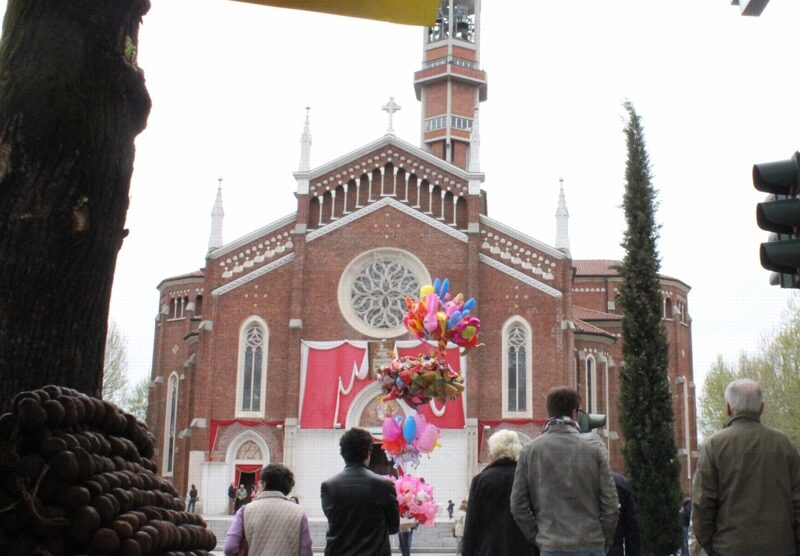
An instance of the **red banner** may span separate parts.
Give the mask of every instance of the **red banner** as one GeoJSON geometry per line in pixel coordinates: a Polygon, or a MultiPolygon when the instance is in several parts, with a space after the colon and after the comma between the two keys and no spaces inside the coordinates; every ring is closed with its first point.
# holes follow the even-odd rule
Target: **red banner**
{"type": "Polygon", "coordinates": [[[343,343],[337,347],[330,349],[309,348],[306,369],[302,411],[300,427],[311,429],[333,429],[335,419],[343,426],[350,405],[360,391],[372,383],[368,375],[362,379],[355,377],[353,372],[361,369],[366,353],[366,347],[357,347],[347,343],[343,343]],[[339,393],[340,381],[344,390],[349,389],[347,394],[339,393]],[[339,401],[338,416],[336,416],[337,399],[339,401]]]}

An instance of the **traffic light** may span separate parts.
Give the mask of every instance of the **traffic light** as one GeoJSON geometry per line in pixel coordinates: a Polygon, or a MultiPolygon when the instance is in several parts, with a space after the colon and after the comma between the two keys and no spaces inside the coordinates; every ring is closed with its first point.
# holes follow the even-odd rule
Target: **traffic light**
{"type": "Polygon", "coordinates": [[[761,244],[760,251],[761,264],[765,269],[773,271],[769,283],[786,288],[800,288],[800,197],[800,153],[797,152],[788,160],[753,165],[753,182],[756,189],[770,194],[766,201],[758,204],[756,214],[758,226],[763,229],[772,232],[768,242],[761,244]]]}

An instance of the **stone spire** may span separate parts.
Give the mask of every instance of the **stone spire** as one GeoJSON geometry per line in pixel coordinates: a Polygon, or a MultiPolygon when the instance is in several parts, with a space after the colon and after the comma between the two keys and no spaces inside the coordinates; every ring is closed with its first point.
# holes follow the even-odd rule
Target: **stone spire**
{"type": "Polygon", "coordinates": [[[223,240],[222,233],[224,212],[223,210],[221,184],[223,180],[219,177],[218,182],[218,188],[214,205],[211,213],[212,221],[211,232],[208,247],[208,251],[210,252],[223,246],[223,240]]]}
{"type": "Polygon", "coordinates": [[[558,206],[556,214],[557,228],[555,247],[563,251],[568,254],[570,253],[570,243],[568,229],[568,223],[569,215],[566,204],[563,186],[564,178],[559,178],[560,186],[558,206]]]}
{"type": "Polygon", "coordinates": [[[470,140],[469,161],[467,171],[473,173],[480,173],[480,143],[479,120],[479,111],[477,105],[474,110],[474,115],[470,140]]]}
{"type": "Polygon", "coordinates": [[[310,170],[310,156],[312,140],[310,130],[309,116],[310,108],[308,105],[306,108],[306,115],[304,127],[300,142],[301,142],[301,153],[298,171],[301,172],[306,172],[310,170]]]}

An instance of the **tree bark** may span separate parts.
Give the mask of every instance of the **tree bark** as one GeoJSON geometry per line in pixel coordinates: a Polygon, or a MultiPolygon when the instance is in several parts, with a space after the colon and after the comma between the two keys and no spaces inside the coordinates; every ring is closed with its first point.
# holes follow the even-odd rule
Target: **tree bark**
{"type": "Polygon", "coordinates": [[[150,6],[149,0],[9,0],[0,43],[0,409],[6,408],[15,393],[52,383],[67,386],[100,397],[108,308],[117,254],[126,233],[124,227],[134,155],[134,139],[144,128],[151,107],[142,72],[135,63],[139,24],[150,6]]]}

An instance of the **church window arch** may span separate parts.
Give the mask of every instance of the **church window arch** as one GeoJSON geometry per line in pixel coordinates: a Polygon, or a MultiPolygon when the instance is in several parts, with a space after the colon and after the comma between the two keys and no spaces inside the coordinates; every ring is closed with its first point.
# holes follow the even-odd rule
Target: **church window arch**
{"type": "Polygon", "coordinates": [[[586,413],[597,413],[597,368],[596,361],[593,355],[588,355],[585,362],[584,401],[584,405],[586,413]]]}
{"type": "Polygon", "coordinates": [[[266,322],[258,316],[252,316],[245,321],[240,330],[239,355],[237,379],[236,417],[263,417],[265,413],[265,407],[269,337],[269,330],[266,322]]]}
{"type": "Polygon", "coordinates": [[[515,316],[508,320],[504,326],[502,336],[503,340],[502,363],[503,417],[528,418],[532,416],[532,331],[527,321],[521,317],[515,316]]]}
{"type": "Polygon", "coordinates": [[[668,320],[673,320],[673,308],[672,299],[666,296],[664,303],[664,318],[668,320]]]}
{"type": "Polygon", "coordinates": [[[467,200],[463,196],[459,196],[455,206],[455,224],[458,229],[465,230],[468,228],[467,200]]]}
{"type": "Polygon", "coordinates": [[[259,446],[252,440],[247,440],[237,450],[235,458],[238,460],[263,460],[263,455],[259,446]]]}
{"type": "Polygon", "coordinates": [[[179,379],[177,373],[173,372],[168,379],[167,400],[165,418],[165,426],[163,460],[162,468],[164,476],[171,476],[173,473],[178,410],[178,393],[179,379]]]}
{"type": "Polygon", "coordinates": [[[197,295],[195,299],[195,314],[196,316],[200,316],[202,315],[203,307],[203,296],[201,295],[197,295]]]}
{"type": "Polygon", "coordinates": [[[421,285],[431,282],[429,273],[421,261],[414,255],[406,251],[390,248],[379,248],[362,253],[347,266],[340,279],[338,289],[338,298],[340,310],[346,321],[356,330],[369,337],[389,338],[404,334],[406,330],[403,324],[403,318],[407,310],[405,303],[406,296],[418,297],[421,285]]]}

